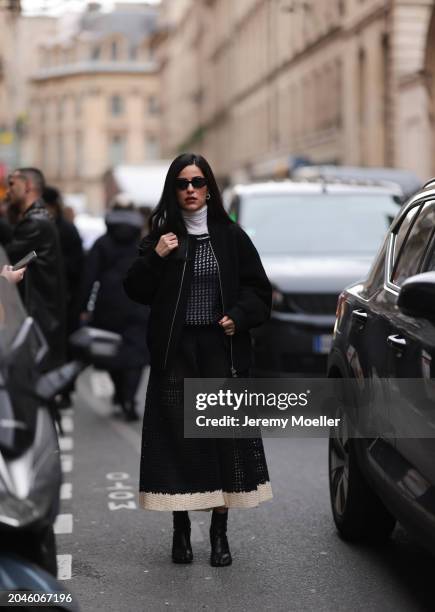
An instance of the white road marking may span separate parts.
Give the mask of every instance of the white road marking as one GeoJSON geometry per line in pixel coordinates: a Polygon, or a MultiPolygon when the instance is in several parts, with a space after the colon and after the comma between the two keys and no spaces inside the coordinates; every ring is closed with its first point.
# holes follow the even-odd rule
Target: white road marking
{"type": "Polygon", "coordinates": [[[204,541],[204,537],[203,537],[201,529],[198,522],[196,521],[191,521],[191,541],[194,542],[200,542],[204,541]]]}
{"type": "Polygon", "coordinates": [[[66,408],[61,410],[61,415],[67,417],[72,417],[74,414],[74,410],[71,406],[70,408],[66,408]]]}
{"type": "MultiPolygon", "coordinates": [[[[73,468],[73,456],[70,454],[62,454],[66,452],[72,452],[74,447],[74,441],[72,436],[74,429],[74,410],[72,408],[62,411],[62,427],[65,434],[70,434],[59,437],[59,442],[61,466],[63,474],[72,472],[73,468]]],[[[57,576],[59,580],[70,580],[72,576],[72,554],[57,554],[57,576]]],[[[56,535],[71,534],[73,530],[73,516],[70,512],[58,515],[54,524],[54,531],[56,535]]],[[[61,500],[63,501],[72,499],[73,486],[71,482],[65,482],[61,484],[60,495],[61,500]]]]}
{"type": "Polygon", "coordinates": [[[61,454],[61,466],[63,474],[71,472],[73,468],[73,457],[70,455],[65,455],[61,454]]]}
{"type": "Polygon", "coordinates": [[[72,575],[72,555],[68,554],[58,555],[57,556],[57,578],[60,580],[67,580],[71,579],[72,575]]]}
{"type": "Polygon", "coordinates": [[[72,483],[66,482],[61,484],[61,489],[60,494],[61,500],[67,500],[72,498],[72,483]]]}
{"type": "Polygon", "coordinates": [[[71,534],[73,530],[73,514],[59,514],[56,518],[54,525],[54,531],[56,535],[71,534]]]}
{"type": "Polygon", "coordinates": [[[72,433],[74,429],[74,425],[72,416],[63,416],[62,414],[62,423],[63,431],[66,433],[72,433]]]}
{"type": "Polygon", "coordinates": [[[106,398],[112,396],[114,391],[114,386],[109,376],[106,372],[94,371],[90,377],[92,392],[94,396],[102,398],[106,398]]]}
{"type": "Polygon", "coordinates": [[[69,436],[64,436],[66,437],[60,437],[59,440],[59,446],[61,451],[63,452],[68,451],[72,451],[73,449],[73,438],[69,436]]]}

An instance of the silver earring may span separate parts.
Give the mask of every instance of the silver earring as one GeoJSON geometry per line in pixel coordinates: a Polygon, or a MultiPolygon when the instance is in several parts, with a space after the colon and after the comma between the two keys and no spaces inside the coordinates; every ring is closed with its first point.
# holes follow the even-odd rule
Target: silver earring
{"type": "Polygon", "coordinates": [[[211,194],[208,192],[206,196],[206,200],[210,200],[211,198],[211,194]]]}

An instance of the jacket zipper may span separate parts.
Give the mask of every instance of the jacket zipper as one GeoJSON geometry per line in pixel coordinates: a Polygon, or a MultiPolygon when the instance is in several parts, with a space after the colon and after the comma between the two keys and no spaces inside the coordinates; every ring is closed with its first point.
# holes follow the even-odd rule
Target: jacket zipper
{"type": "MultiPolygon", "coordinates": [[[[221,279],[220,268],[219,263],[215,254],[211,239],[210,240],[210,244],[215,261],[217,266],[221,297],[223,316],[225,313],[225,309],[223,295],[221,279]]],[[[231,365],[230,369],[232,377],[237,377],[237,371],[234,367],[233,359],[233,355],[232,336],[229,337],[230,343],[230,357],[231,365]]]]}
{"type": "Polygon", "coordinates": [[[189,244],[187,239],[186,246],[186,254],[184,263],[183,268],[180,284],[178,295],[172,320],[166,351],[163,369],[165,369],[167,361],[169,350],[170,343],[172,336],[173,329],[176,315],[181,295],[182,287],[184,279],[185,271],[187,263],[188,254],[188,250],[189,244]]]}

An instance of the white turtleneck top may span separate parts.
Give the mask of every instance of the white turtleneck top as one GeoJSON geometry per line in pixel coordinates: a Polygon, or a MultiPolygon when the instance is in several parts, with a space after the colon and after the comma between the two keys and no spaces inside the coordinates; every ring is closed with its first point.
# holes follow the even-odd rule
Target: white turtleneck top
{"type": "Polygon", "coordinates": [[[201,209],[194,211],[188,211],[181,209],[182,214],[187,230],[188,234],[195,235],[208,234],[207,217],[207,205],[205,204],[201,209]]]}

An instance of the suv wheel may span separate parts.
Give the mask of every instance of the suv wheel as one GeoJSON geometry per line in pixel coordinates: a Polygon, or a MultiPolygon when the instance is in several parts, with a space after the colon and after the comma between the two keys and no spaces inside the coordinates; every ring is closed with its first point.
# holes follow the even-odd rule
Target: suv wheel
{"type": "Polygon", "coordinates": [[[354,443],[355,441],[348,436],[348,430],[344,413],[341,412],[340,426],[331,428],[329,443],[329,485],[332,510],[334,521],[341,537],[346,540],[353,541],[364,539],[374,542],[381,542],[386,540],[391,534],[397,521],[388,511],[381,501],[368,484],[363,475],[357,461],[354,443]]]}

